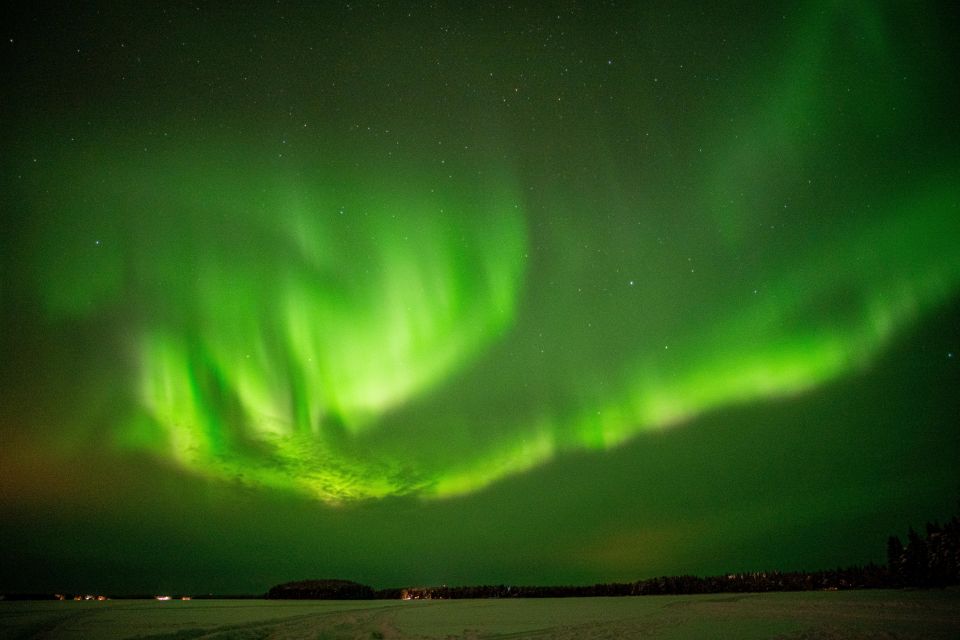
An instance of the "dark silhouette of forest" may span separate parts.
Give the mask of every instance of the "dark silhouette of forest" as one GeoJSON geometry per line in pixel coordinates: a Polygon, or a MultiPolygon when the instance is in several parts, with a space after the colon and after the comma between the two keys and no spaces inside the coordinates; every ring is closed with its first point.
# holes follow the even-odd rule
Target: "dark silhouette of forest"
{"type": "Polygon", "coordinates": [[[960,517],[955,516],[945,524],[927,523],[924,536],[910,527],[905,544],[895,535],[887,540],[887,565],[872,564],[809,572],[764,571],[704,577],[688,575],[659,577],[625,583],[609,583],[580,586],[523,586],[501,585],[418,587],[397,588],[377,590],[353,582],[332,580],[308,581],[278,585],[267,594],[267,598],[376,599],[443,599],[573,597],[727,593],[791,591],[943,587],[960,584],[960,517]]]}
{"type": "MultiPolygon", "coordinates": [[[[578,586],[524,586],[502,585],[413,587],[375,590],[369,586],[346,580],[331,579],[290,582],[272,587],[266,595],[196,595],[196,599],[268,598],[273,599],[435,599],[571,597],[691,594],[864,589],[930,588],[960,585],[960,517],[955,516],[943,525],[928,521],[922,534],[910,527],[905,542],[897,536],[889,536],[887,543],[887,563],[807,572],[764,571],[703,577],[688,575],[659,577],[624,583],[608,583],[578,586]]],[[[0,600],[47,599],[107,599],[107,596],[54,594],[20,594],[0,594],[0,600]]],[[[160,596],[123,596],[130,599],[160,596]]],[[[191,599],[177,595],[172,599],[191,599]]]]}
{"type": "Polygon", "coordinates": [[[371,587],[347,580],[329,579],[290,582],[272,587],[265,596],[270,599],[327,599],[338,600],[373,599],[378,595],[371,587]]]}

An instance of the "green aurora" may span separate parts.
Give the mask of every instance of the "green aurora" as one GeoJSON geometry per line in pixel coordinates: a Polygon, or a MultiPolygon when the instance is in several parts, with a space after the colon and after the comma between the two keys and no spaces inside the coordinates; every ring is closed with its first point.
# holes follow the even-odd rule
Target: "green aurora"
{"type": "MultiPolygon", "coordinates": [[[[699,505],[711,475],[702,469],[702,486],[660,486],[645,435],[684,439],[674,469],[693,468],[717,420],[747,421],[792,441],[790,415],[814,411],[842,385],[886,376],[891,386],[873,389],[899,417],[913,403],[890,358],[953,317],[960,292],[960,138],[952,112],[958,95],[950,21],[935,5],[814,2],[790,13],[729,7],[710,17],[686,8],[667,18],[652,7],[513,14],[487,9],[439,10],[432,16],[357,6],[247,16],[166,14],[162,37],[148,34],[161,12],[78,15],[77,33],[62,16],[43,29],[34,15],[15,23],[6,56],[20,63],[7,143],[4,208],[13,212],[3,243],[4,433],[14,446],[0,454],[13,489],[2,505],[8,515],[30,513],[44,503],[44,466],[84,456],[83,469],[143,464],[162,482],[251,495],[282,521],[311,508],[338,522],[338,537],[366,528],[379,509],[436,524],[445,509],[491,518],[490,497],[540,478],[551,496],[549,477],[603,462],[648,475],[639,518],[605,515],[570,540],[601,540],[588,570],[547,544],[535,569],[461,570],[462,582],[599,579],[666,566],[619,548],[644,540],[679,572],[706,570],[684,526],[732,536],[762,531],[777,494],[740,502],[738,525],[709,510],[674,513],[677,500],[699,505]],[[62,64],[79,32],[92,39],[92,54],[62,64]],[[763,406],[785,421],[768,425],[763,406]]],[[[789,478],[767,479],[793,496],[796,518],[777,510],[778,528],[836,519],[871,492],[869,477],[889,479],[870,459],[898,460],[905,469],[932,463],[912,512],[904,495],[860,508],[876,524],[926,516],[957,498],[957,474],[944,460],[958,452],[957,413],[956,333],[931,355],[949,376],[945,393],[929,400],[925,445],[896,451],[913,426],[900,423],[873,448],[857,435],[828,453],[833,469],[855,465],[865,484],[835,488],[836,511],[812,504],[789,478]]],[[[361,535],[369,560],[330,566],[379,583],[402,576],[370,567],[385,549],[361,535]]],[[[840,400],[822,430],[861,434],[866,416],[840,400]]],[[[848,561],[795,549],[748,561],[740,544],[729,562],[848,561]]],[[[454,581],[434,565],[409,579],[454,581]]],[[[571,528],[592,510],[572,496],[571,528]]],[[[868,534],[877,550],[889,531],[868,534]]]]}

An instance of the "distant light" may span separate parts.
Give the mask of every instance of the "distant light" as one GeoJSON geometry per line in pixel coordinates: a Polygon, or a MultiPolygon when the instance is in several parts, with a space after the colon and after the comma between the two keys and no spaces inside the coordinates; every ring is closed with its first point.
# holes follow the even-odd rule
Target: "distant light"
{"type": "Polygon", "coordinates": [[[159,596],[155,596],[155,599],[159,601],[167,601],[171,600],[171,596],[163,596],[157,595],[159,596]]]}

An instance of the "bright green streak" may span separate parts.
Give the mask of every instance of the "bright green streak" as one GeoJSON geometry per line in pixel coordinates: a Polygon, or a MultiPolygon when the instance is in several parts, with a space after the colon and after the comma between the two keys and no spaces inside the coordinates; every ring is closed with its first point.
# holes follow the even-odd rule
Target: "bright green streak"
{"type": "MultiPolygon", "coordinates": [[[[865,368],[896,336],[960,291],[960,182],[955,165],[904,179],[895,196],[865,214],[855,209],[870,195],[860,181],[848,191],[796,206],[820,226],[809,231],[797,223],[781,250],[757,254],[746,276],[739,270],[770,210],[782,208],[812,169],[838,170],[831,150],[851,121],[834,115],[840,107],[852,109],[860,126],[881,132],[902,127],[910,92],[869,86],[847,104],[832,99],[896,60],[876,11],[871,6],[815,6],[802,33],[792,34],[770,78],[742,88],[745,95],[771,96],[749,102],[747,116],[719,131],[704,125],[712,155],[690,170],[698,185],[694,193],[674,193],[670,184],[654,185],[649,207],[601,193],[607,204],[643,221],[669,210],[676,246],[693,255],[712,252],[715,284],[692,289],[680,306],[673,297],[673,256],[631,254],[623,258],[638,286],[600,307],[596,300],[572,307],[550,299],[547,284],[581,275],[563,256],[531,270],[527,258],[538,244],[572,246],[569,256],[594,265],[595,253],[579,249],[577,234],[559,226],[530,229],[519,177],[494,155],[481,158],[476,176],[406,168],[401,178],[386,164],[346,170],[317,162],[308,178],[277,174],[195,153],[159,158],[148,169],[116,168],[107,188],[99,166],[78,189],[91,219],[104,211],[126,221],[127,232],[105,230],[103,248],[93,257],[64,254],[68,241],[50,230],[45,254],[58,256],[43,274],[49,309],[87,317],[123,304],[124,293],[134,289],[145,303],[123,319],[131,346],[136,413],[117,430],[119,444],[145,448],[197,475],[305,493],[330,503],[403,494],[438,497],[470,493],[506,476],[549,462],[558,452],[614,447],[645,431],[676,425],[721,407],[798,394],[865,368]],[[629,338],[594,352],[567,339],[572,315],[595,303],[602,320],[622,316],[629,338]],[[543,324],[557,337],[550,347],[572,350],[564,366],[538,366],[531,358],[543,324]],[[830,59],[839,24],[860,35],[854,55],[834,67],[830,59]],[[475,383],[490,397],[490,410],[462,409],[458,399],[475,383]],[[523,302],[543,287],[548,301],[543,309],[523,302]],[[538,384],[539,396],[514,384],[528,379],[538,384]]],[[[603,222],[577,210],[582,231],[603,222]]],[[[552,195],[557,213],[569,206],[562,194],[552,195]]]]}
{"type": "Polygon", "coordinates": [[[862,369],[889,341],[928,310],[955,294],[960,284],[960,254],[951,248],[960,228],[960,191],[953,180],[932,186],[895,208],[882,224],[821,247],[815,255],[797,256],[796,272],[784,275],[767,293],[768,303],[756,302],[725,316],[704,319],[700,329],[680,338],[681,345],[637,356],[633,373],[618,395],[592,405],[585,403],[580,412],[568,417],[545,414],[536,425],[516,426],[517,437],[501,443],[486,456],[444,474],[431,491],[436,495],[453,495],[476,490],[503,474],[521,471],[550,458],[559,450],[615,447],[642,431],[680,424],[710,410],[727,405],[801,393],[851,371],[862,369]],[[854,296],[845,302],[842,313],[824,315],[817,305],[833,303],[838,296],[854,296]]]}
{"type": "MultiPolygon", "coordinates": [[[[162,433],[158,446],[176,463],[203,473],[244,478],[250,483],[302,489],[327,500],[385,495],[404,489],[370,469],[341,468],[339,447],[352,436],[373,428],[381,416],[436,386],[497,337],[512,320],[523,279],[524,225],[517,198],[506,179],[484,186],[483,191],[459,185],[433,193],[380,181],[367,186],[359,177],[350,193],[310,192],[290,186],[270,193],[295,196],[264,199],[244,218],[245,232],[233,238],[216,238],[202,249],[191,270],[197,279],[180,292],[190,311],[183,327],[147,321],[137,352],[141,370],[140,397],[150,419],[143,429],[162,433]]],[[[226,211],[244,211],[247,191],[218,205],[226,211]]],[[[208,185],[216,193],[235,193],[239,185],[208,185]]]]}

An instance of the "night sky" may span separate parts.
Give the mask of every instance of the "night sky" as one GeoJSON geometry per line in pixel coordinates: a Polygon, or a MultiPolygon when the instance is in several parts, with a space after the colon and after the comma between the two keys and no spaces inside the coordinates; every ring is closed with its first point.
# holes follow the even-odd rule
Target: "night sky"
{"type": "Polygon", "coordinates": [[[546,9],[496,3],[357,3],[264,3],[251,10],[205,3],[77,2],[63,7],[4,9],[0,226],[0,591],[255,593],[291,579],[337,577],[385,586],[488,583],[565,584],[766,569],[817,569],[884,559],[886,535],[954,514],[960,504],[960,189],[960,17],[952,3],[799,2],[785,9],[778,3],[562,2],[546,9]]]}

